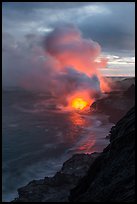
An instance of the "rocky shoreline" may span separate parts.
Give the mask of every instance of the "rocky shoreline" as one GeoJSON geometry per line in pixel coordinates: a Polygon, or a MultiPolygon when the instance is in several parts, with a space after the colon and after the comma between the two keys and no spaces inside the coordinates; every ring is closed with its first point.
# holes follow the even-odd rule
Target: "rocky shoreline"
{"type": "Polygon", "coordinates": [[[123,90],[115,91],[109,92],[111,93],[106,94],[106,96],[102,98],[95,101],[90,107],[91,111],[94,112],[101,113],[109,115],[109,121],[115,123],[123,117],[130,108],[134,106],[135,96],[135,85],[133,84],[132,83],[129,87],[123,90]]]}
{"type": "Polygon", "coordinates": [[[76,202],[117,202],[135,202],[135,110],[133,106],[128,113],[115,125],[117,126],[112,127],[110,135],[110,143],[104,150],[91,165],[89,170],[85,177],[80,180],[78,185],[72,190],[69,197],[69,201],[76,202]]]}
{"type": "Polygon", "coordinates": [[[86,175],[87,171],[88,171],[90,166],[93,162],[99,155],[99,153],[94,153],[92,154],[77,154],[73,155],[70,159],[65,162],[64,163],[60,171],[55,174],[55,176],[51,177],[45,177],[44,179],[38,180],[34,180],[24,187],[18,189],[19,197],[20,198],[16,198],[13,202],[69,202],[68,198],[70,190],[75,187],[80,179],[81,178],[86,175]]]}
{"type": "Polygon", "coordinates": [[[125,116],[114,126],[112,128],[110,132],[110,144],[106,147],[102,153],[84,154],[78,154],[74,155],[67,161],[63,165],[60,171],[56,173],[54,177],[45,177],[44,179],[31,181],[29,184],[19,189],[18,190],[19,197],[13,200],[12,202],[92,202],[90,201],[97,202],[109,201],[120,202],[133,202],[135,199],[135,157],[134,159],[135,150],[134,146],[135,142],[135,111],[132,107],[125,116]]]}

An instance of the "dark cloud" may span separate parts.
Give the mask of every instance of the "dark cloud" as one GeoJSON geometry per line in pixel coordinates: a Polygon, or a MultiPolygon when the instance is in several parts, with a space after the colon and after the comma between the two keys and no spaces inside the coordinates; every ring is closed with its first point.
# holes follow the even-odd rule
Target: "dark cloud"
{"type": "Polygon", "coordinates": [[[135,46],[135,36],[133,30],[133,29],[128,31],[125,26],[124,29],[121,24],[112,24],[109,20],[103,19],[99,19],[92,23],[92,22],[88,24],[80,25],[80,27],[83,32],[85,36],[93,39],[99,43],[103,49],[108,51],[111,50],[117,51],[120,50],[134,50],[135,46]]]}
{"type": "Polygon", "coordinates": [[[108,3],[107,6],[111,12],[109,15],[100,16],[96,16],[85,18],[83,22],[79,24],[80,27],[86,37],[89,37],[99,42],[103,48],[103,49],[108,51],[111,50],[115,51],[130,50],[134,50],[135,48],[135,11],[134,4],[132,3],[128,3],[122,2],[124,3],[108,3]]]}
{"type": "Polygon", "coordinates": [[[15,32],[12,34],[18,35],[19,32],[21,32],[25,35],[29,32],[40,29],[46,27],[54,27],[57,23],[66,22],[72,22],[79,26],[85,36],[93,39],[100,43],[104,50],[133,50],[135,43],[135,6],[134,2],[97,2],[39,2],[7,2],[3,4],[3,29],[6,30],[15,32]]]}
{"type": "Polygon", "coordinates": [[[68,9],[81,7],[85,5],[92,5],[96,3],[92,2],[94,3],[82,2],[3,2],[3,7],[5,7],[7,9],[20,10],[22,13],[22,11],[26,13],[31,12],[35,11],[33,10],[46,9],[68,9]]]}

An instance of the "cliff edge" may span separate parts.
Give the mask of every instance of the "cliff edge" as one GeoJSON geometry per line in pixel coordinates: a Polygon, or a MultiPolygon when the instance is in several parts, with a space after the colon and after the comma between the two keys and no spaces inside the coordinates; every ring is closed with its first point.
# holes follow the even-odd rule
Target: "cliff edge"
{"type": "Polygon", "coordinates": [[[69,197],[69,201],[74,202],[103,202],[107,201],[112,202],[135,202],[135,110],[133,106],[128,112],[116,125],[112,127],[110,137],[110,143],[91,165],[89,170],[85,177],[80,180],[78,185],[72,190],[69,197]]]}

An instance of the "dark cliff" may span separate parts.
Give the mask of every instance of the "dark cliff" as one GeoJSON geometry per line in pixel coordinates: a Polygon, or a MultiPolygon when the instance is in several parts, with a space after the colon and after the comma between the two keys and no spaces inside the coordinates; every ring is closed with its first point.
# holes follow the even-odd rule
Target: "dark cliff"
{"type": "Polygon", "coordinates": [[[128,88],[123,91],[114,91],[107,94],[106,97],[96,100],[91,106],[91,111],[97,112],[104,113],[108,115],[109,115],[109,119],[110,121],[115,123],[123,117],[130,108],[134,106],[135,102],[135,86],[136,85],[132,84],[128,88]]]}
{"type": "Polygon", "coordinates": [[[69,199],[72,202],[103,202],[107,201],[112,202],[133,202],[135,199],[135,146],[134,148],[135,142],[135,111],[133,107],[111,130],[110,139],[110,143],[91,165],[87,175],[80,180],[79,183],[71,192],[69,199]]]}
{"type": "Polygon", "coordinates": [[[71,189],[75,187],[77,184],[80,178],[82,178],[87,172],[90,166],[95,159],[99,154],[100,153],[95,153],[91,154],[77,154],[73,155],[70,159],[65,162],[64,163],[60,171],[55,174],[55,176],[51,177],[45,177],[45,179],[31,181],[29,184],[19,189],[18,190],[19,198],[17,198],[13,201],[11,202],[68,202],[68,197],[71,189]]]}

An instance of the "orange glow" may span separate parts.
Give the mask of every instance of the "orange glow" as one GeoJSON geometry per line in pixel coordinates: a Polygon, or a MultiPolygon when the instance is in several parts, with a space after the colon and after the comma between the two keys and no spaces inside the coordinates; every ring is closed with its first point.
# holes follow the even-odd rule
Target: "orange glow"
{"type": "Polygon", "coordinates": [[[86,124],[86,122],[85,118],[81,116],[82,115],[76,112],[72,112],[69,116],[70,120],[71,121],[73,125],[77,126],[82,127],[86,124]]]}
{"type": "Polygon", "coordinates": [[[73,108],[80,110],[82,110],[89,105],[87,101],[86,101],[81,98],[77,98],[73,99],[71,104],[73,108]]]}
{"type": "Polygon", "coordinates": [[[78,91],[67,97],[68,106],[65,108],[68,110],[84,111],[89,109],[90,105],[94,102],[94,98],[90,98],[92,97],[90,91],[88,90],[84,91],[86,90],[82,91],[78,91]]]}

